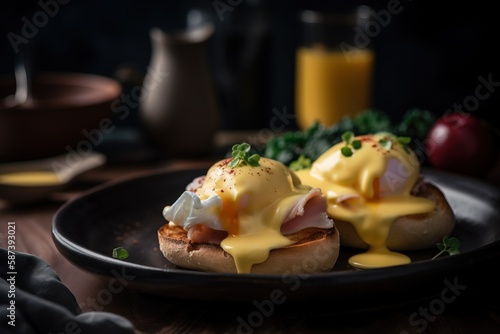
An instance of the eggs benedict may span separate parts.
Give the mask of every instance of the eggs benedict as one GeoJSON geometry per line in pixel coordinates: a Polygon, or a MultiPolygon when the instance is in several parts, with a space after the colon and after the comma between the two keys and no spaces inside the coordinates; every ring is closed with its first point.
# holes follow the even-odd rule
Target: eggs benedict
{"type": "Polygon", "coordinates": [[[339,234],[333,221],[326,213],[326,199],[320,189],[303,184],[293,171],[280,162],[255,155],[248,157],[249,144],[233,145],[233,157],[221,160],[210,167],[206,174],[193,180],[175,202],[164,207],[162,214],[167,223],[159,228],[158,235],[159,245],[163,255],[172,263],[185,268],[207,271],[238,273],[306,273],[327,271],[331,270],[337,261],[339,250],[339,234]]]}
{"type": "Polygon", "coordinates": [[[388,132],[356,136],[350,131],[342,136],[343,141],[326,150],[310,167],[295,172],[301,181],[314,187],[320,187],[327,198],[327,214],[334,220],[339,231],[341,245],[367,250],[351,257],[348,264],[359,269],[377,268],[410,263],[411,259],[400,251],[416,250],[434,247],[447,235],[453,231],[455,223],[454,215],[443,193],[434,185],[425,181],[420,172],[420,164],[414,151],[409,147],[410,139],[406,137],[398,137],[388,132]]]}

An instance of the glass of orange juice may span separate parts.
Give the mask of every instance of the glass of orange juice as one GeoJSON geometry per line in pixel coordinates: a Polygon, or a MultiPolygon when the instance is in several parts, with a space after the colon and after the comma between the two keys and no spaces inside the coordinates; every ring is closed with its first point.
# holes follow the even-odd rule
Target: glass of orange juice
{"type": "Polygon", "coordinates": [[[372,86],[374,58],[374,53],[371,47],[370,34],[365,32],[369,27],[371,9],[366,6],[360,6],[351,11],[345,12],[322,12],[307,10],[301,12],[300,17],[303,35],[302,40],[296,52],[295,105],[296,121],[299,128],[305,129],[311,126],[316,120],[325,126],[330,126],[338,122],[345,116],[353,116],[371,107],[372,99],[372,86]]]}

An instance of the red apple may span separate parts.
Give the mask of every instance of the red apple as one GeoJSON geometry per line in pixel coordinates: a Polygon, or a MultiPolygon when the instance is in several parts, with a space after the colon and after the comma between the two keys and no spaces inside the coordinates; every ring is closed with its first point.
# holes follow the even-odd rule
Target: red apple
{"type": "Polygon", "coordinates": [[[440,117],[429,131],[426,140],[426,152],[429,164],[434,167],[440,169],[476,177],[486,177],[488,173],[492,170],[495,164],[497,155],[497,149],[495,143],[495,137],[490,127],[482,120],[470,114],[464,113],[449,113],[440,117]]]}

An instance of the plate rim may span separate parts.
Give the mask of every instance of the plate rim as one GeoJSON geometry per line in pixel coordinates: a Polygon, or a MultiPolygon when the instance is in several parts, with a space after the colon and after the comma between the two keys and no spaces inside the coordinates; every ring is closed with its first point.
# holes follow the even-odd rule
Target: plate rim
{"type": "MultiPolygon", "coordinates": [[[[113,180],[94,187],[84,192],[79,196],[69,200],[60,207],[53,216],[51,234],[56,247],[67,260],[86,271],[101,276],[111,276],[110,271],[115,270],[127,269],[134,273],[140,273],[144,271],[151,275],[132,282],[134,287],[137,283],[157,283],[180,280],[186,278],[203,280],[207,278],[217,281],[237,283],[245,283],[250,279],[268,285],[282,283],[283,275],[271,274],[242,274],[205,272],[179,268],[162,268],[119,260],[98,253],[74,242],[62,235],[58,225],[61,214],[96,193],[118,186],[122,186],[127,183],[138,182],[146,178],[156,178],[175,173],[182,173],[198,171],[202,172],[207,170],[207,166],[203,165],[190,168],[176,169],[170,168],[144,172],[113,180]],[[97,261],[98,265],[90,268],[74,260],[79,257],[91,261],[97,261]]],[[[310,287],[321,282],[321,286],[330,287],[334,284],[348,282],[356,284],[356,282],[365,283],[386,276],[396,280],[424,272],[432,272],[437,277],[455,272],[467,271],[478,266],[478,257],[481,263],[500,256],[494,254],[500,253],[500,238],[489,243],[456,255],[439,257],[434,260],[425,260],[397,266],[372,269],[364,271],[348,270],[333,271],[325,273],[310,273],[305,281],[305,287],[310,287]]],[[[482,186],[481,191],[493,192],[500,201],[500,189],[479,180],[458,176],[466,183],[473,182],[482,186]]],[[[437,177],[444,175],[454,178],[454,174],[424,167],[423,174],[433,173],[437,177]]],[[[431,276],[426,280],[432,280],[431,276]]]]}

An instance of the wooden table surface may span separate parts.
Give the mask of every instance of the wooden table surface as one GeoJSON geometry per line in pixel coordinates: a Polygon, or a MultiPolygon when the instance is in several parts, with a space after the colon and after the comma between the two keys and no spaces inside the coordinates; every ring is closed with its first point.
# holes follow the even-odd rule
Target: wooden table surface
{"type": "Polygon", "coordinates": [[[500,333],[500,281],[472,287],[463,292],[453,302],[437,304],[427,300],[366,312],[344,314],[331,311],[331,305],[339,302],[334,300],[312,308],[310,304],[276,305],[267,311],[259,310],[254,303],[238,303],[205,301],[201,302],[172,300],[166,297],[150,295],[127,289],[122,290],[109,301],[97,300],[98,293],[106,288],[110,278],[101,278],[80,269],[65,259],[56,248],[51,238],[51,224],[54,213],[64,202],[79,195],[83,191],[109,181],[141,174],[149,171],[183,169],[208,165],[209,161],[173,161],[109,165],[87,172],[68,188],[54,195],[47,201],[23,207],[16,207],[0,203],[0,246],[6,248],[7,221],[16,221],[16,250],[36,255],[48,262],[77,299],[83,311],[107,311],[122,315],[133,323],[138,333],[371,333],[478,333],[500,333]]]}

